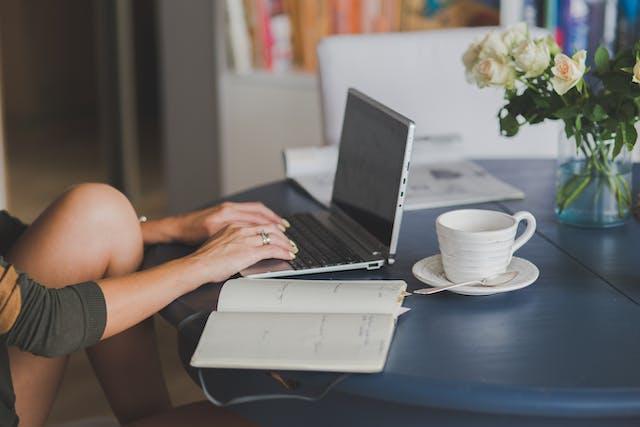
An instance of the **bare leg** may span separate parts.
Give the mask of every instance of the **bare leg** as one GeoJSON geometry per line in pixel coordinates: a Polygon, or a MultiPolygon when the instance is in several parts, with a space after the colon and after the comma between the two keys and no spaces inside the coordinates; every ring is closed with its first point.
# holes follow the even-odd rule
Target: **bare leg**
{"type": "MultiPolygon", "coordinates": [[[[137,269],[142,259],[143,246],[140,228],[134,210],[124,196],[108,186],[99,184],[85,184],[74,188],[59,198],[34,222],[11,250],[9,260],[20,270],[47,286],[58,287],[85,281],[131,273],[137,269]]],[[[155,345],[155,336],[150,319],[121,334],[98,344],[87,351],[93,366],[115,413],[121,422],[129,422],[169,408],[170,404],[155,345]]],[[[11,370],[16,394],[16,407],[23,427],[40,426],[44,424],[59,388],[67,358],[48,359],[10,349],[11,370]]]]}
{"type": "Polygon", "coordinates": [[[228,410],[220,408],[216,408],[208,402],[198,402],[180,407],[131,424],[126,427],[171,427],[178,426],[201,427],[210,427],[214,426],[227,427],[253,427],[257,425],[236,415],[232,412],[228,410]]]}

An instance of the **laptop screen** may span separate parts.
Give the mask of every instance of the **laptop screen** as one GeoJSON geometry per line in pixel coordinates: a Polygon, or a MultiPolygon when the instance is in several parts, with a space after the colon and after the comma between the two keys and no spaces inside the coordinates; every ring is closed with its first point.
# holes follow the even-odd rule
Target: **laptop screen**
{"type": "Polygon", "coordinates": [[[332,202],[376,237],[379,241],[387,246],[391,245],[394,221],[396,213],[409,128],[410,121],[380,105],[354,89],[349,89],[340,143],[338,162],[332,197],[332,202]]]}

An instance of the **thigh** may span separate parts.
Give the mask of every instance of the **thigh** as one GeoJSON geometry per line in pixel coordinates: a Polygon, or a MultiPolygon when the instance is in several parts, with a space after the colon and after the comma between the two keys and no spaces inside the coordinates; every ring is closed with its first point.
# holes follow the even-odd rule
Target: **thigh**
{"type": "MultiPolygon", "coordinates": [[[[110,202],[102,200],[101,210],[95,208],[100,201],[91,199],[99,194],[95,187],[79,187],[67,193],[54,202],[22,235],[11,249],[7,258],[18,270],[23,271],[39,282],[49,287],[58,287],[101,278],[113,271],[124,271],[126,266],[138,265],[141,259],[142,243],[130,244],[131,236],[110,218],[110,202]],[[111,256],[117,243],[122,257],[115,259],[111,256]]],[[[21,426],[39,426],[44,424],[59,388],[68,357],[52,358],[43,358],[11,348],[9,352],[12,378],[16,395],[16,409],[21,419],[21,426]]]]}

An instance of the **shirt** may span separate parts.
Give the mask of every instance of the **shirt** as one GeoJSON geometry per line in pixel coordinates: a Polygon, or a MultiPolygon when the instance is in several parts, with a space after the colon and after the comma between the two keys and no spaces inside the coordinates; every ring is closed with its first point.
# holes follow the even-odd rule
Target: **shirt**
{"type": "MultiPolygon", "coordinates": [[[[94,282],[88,282],[57,289],[46,288],[18,271],[0,256],[0,426],[18,426],[18,419],[15,409],[15,398],[10,373],[7,346],[14,346],[24,351],[47,357],[54,357],[68,354],[85,347],[93,345],[101,339],[106,323],[106,306],[102,289],[94,282]]],[[[12,245],[27,227],[2,210],[0,219],[0,255],[6,254],[12,245]]]]}

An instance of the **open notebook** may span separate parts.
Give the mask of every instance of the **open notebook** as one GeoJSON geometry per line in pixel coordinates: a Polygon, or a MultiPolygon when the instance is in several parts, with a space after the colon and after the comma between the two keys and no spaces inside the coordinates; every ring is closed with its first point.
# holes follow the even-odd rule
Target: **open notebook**
{"type": "Polygon", "coordinates": [[[227,282],[221,290],[217,311],[211,313],[191,361],[192,366],[202,368],[229,368],[327,371],[343,372],[379,372],[383,369],[395,327],[396,317],[408,310],[402,308],[403,299],[407,294],[405,281],[331,281],[234,279],[227,282]]]}

